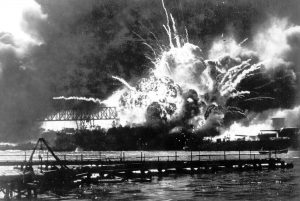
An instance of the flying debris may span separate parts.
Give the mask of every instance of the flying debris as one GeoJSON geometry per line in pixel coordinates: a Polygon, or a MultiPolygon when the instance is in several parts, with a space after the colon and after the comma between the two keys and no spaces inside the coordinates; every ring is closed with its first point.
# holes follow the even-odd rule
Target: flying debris
{"type": "MultiPolygon", "coordinates": [[[[183,37],[179,36],[174,17],[168,12],[163,1],[161,2],[166,16],[166,24],[162,25],[166,32],[168,37],[168,47],[159,46],[157,51],[149,44],[142,40],[153,52],[155,59],[152,60],[153,66],[149,71],[148,76],[139,79],[138,81],[131,85],[121,77],[113,76],[111,77],[121,82],[125,86],[117,91],[108,99],[103,101],[95,98],[75,97],[55,97],[54,99],[91,101],[97,103],[117,107],[121,125],[153,124],[154,120],[158,120],[164,123],[177,122],[181,122],[184,126],[188,128],[192,127],[194,132],[213,127],[217,127],[217,132],[224,132],[224,118],[247,119],[252,120],[246,116],[250,113],[247,107],[243,107],[243,103],[267,101],[272,101],[276,99],[266,92],[256,92],[255,89],[260,90],[257,86],[262,84],[260,83],[254,86],[247,85],[248,81],[255,83],[260,75],[265,82],[269,79],[262,77],[268,72],[270,61],[266,62],[255,50],[243,46],[248,41],[247,37],[238,44],[232,37],[228,37],[222,33],[221,39],[216,39],[212,45],[207,58],[200,47],[189,42],[188,33],[187,29],[185,28],[186,35],[183,37]]],[[[231,125],[230,121],[225,125],[231,125]]]]}

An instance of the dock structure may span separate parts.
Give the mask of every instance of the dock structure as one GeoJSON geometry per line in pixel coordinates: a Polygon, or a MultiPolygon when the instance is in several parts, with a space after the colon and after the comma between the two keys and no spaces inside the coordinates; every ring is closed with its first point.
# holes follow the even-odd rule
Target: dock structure
{"type": "Polygon", "coordinates": [[[252,152],[235,154],[223,152],[222,154],[201,154],[201,152],[191,151],[183,155],[179,155],[176,151],[172,155],[156,156],[147,156],[142,152],[137,156],[125,157],[126,152],[121,152],[120,157],[107,157],[100,153],[97,155],[55,155],[44,139],[40,139],[28,160],[18,161],[0,161],[0,166],[13,166],[17,167],[12,174],[0,175],[0,189],[8,199],[14,196],[18,197],[25,196],[30,197],[47,190],[61,186],[75,187],[81,185],[94,183],[94,184],[118,182],[123,182],[127,180],[131,180],[143,182],[147,181],[151,181],[152,176],[164,176],[170,174],[197,174],[212,173],[220,171],[230,172],[233,171],[254,171],[266,169],[287,168],[293,168],[293,164],[285,162],[275,154],[264,155],[256,154],[252,152]],[[39,155],[36,159],[34,156],[36,150],[42,143],[48,151],[45,159],[39,155]]]}
{"type": "MultiPolygon", "coordinates": [[[[284,162],[281,158],[273,157],[266,157],[262,158],[260,154],[251,154],[251,159],[249,154],[227,154],[223,155],[215,154],[206,154],[201,155],[190,152],[192,159],[189,159],[185,156],[183,159],[176,155],[148,157],[144,156],[140,158],[139,157],[117,158],[112,158],[102,157],[98,159],[94,158],[84,157],[84,155],[80,155],[74,159],[60,159],[59,161],[55,160],[45,160],[33,161],[29,163],[28,161],[0,161],[0,166],[14,166],[18,167],[22,169],[28,166],[36,167],[41,170],[47,170],[52,168],[56,166],[64,166],[65,168],[70,166],[75,167],[96,167],[100,170],[106,171],[108,169],[115,169],[120,167],[129,169],[133,167],[133,166],[138,168],[142,166],[151,169],[159,169],[160,166],[164,169],[182,167],[192,167],[196,168],[209,167],[214,167],[212,166],[220,167],[224,166],[227,167],[231,166],[234,168],[238,166],[246,166],[244,165],[253,166],[254,164],[258,165],[262,165],[265,167],[272,167],[273,163],[275,163],[276,167],[285,168],[291,163],[280,163],[284,162]],[[248,156],[249,158],[244,157],[248,156]],[[240,157],[245,156],[242,158],[240,157]]],[[[67,158],[67,155],[63,155],[63,158],[67,158]]]]}

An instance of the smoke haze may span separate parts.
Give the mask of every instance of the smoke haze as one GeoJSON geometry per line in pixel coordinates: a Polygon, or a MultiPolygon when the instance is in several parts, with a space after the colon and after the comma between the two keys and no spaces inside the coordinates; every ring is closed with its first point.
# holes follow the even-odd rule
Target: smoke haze
{"type": "MultiPolygon", "coordinates": [[[[221,1],[165,0],[165,7],[173,15],[179,37],[185,39],[187,30],[189,43],[185,43],[186,51],[179,48],[168,51],[169,37],[162,25],[167,23],[165,13],[160,1],[152,0],[106,0],[102,1],[90,0],[83,1],[79,0],[43,0],[31,1],[27,0],[18,12],[23,14],[17,19],[10,15],[14,6],[6,7],[10,12],[0,12],[0,140],[13,142],[33,139],[38,137],[40,124],[36,121],[57,109],[53,97],[81,97],[94,98],[99,101],[107,99],[117,90],[123,87],[122,83],[111,77],[116,76],[129,82],[129,86],[141,86],[142,78],[151,83],[151,72],[158,56],[168,63],[168,68],[172,69],[172,75],[162,65],[158,74],[172,76],[172,80],[167,82],[162,79],[158,79],[162,88],[170,87],[181,95],[174,96],[166,91],[164,94],[170,102],[166,104],[156,96],[154,103],[147,103],[143,111],[148,113],[142,117],[138,116],[131,118],[150,122],[159,118],[163,121],[168,118],[179,122],[183,119],[186,124],[198,125],[202,128],[220,127],[229,128],[235,120],[241,125],[250,126],[264,121],[279,112],[291,116],[289,126],[299,126],[299,111],[300,97],[299,93],[300,51],[299,3],[295,0],[284,1],[221,1]],[[218,89],[215,85],[218,75],[235,66],[238,74],[225,74],[222,84],[218,89]],[[180,105],[182,110],[174,107],[173,103],[180,105]],[[18,28],[7,25],[6,21],[18,28]],[[203,115],[208,109],[207,118],[203,115]],[[226,85],[228,79],[232,85],[226,85]],[[180,112],[181,119],[177,120],[180,112]],[[183,54],[190,51],[188,55],[183,54]]],[[[126,96],[123,92],[116,91],[116,97],[124,96],[122,100],[133,100],[133,93],[127,92],[126,96]]],[[[17,1],[1,1],[0,9],[10,2],[12,6],[17,1]]],[[[85,103],[71,103],[75,106],[86,107],[85,103]]],[[[154,94],[158,91],[150,89],[154,94]]]]}

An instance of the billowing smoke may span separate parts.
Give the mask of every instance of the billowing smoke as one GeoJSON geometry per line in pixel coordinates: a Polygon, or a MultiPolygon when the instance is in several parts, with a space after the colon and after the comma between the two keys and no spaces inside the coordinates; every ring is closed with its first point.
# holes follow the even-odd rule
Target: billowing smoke
{"type": "MultiPolygon", "coordinates": [[[[236,2],[226,1],[166,1],[164,8],[160,1],[152,0],[136,1],[132,0],[102,1],[86,0],[83,4],[81,0],[64,1],[56,0],[48,0],[24,1],[24,5],[14,1],[1,1],[0,16],[0,140],[9,141],[25,140],[37,136],[39,125],[36,120],[42,118],[55,109],[54,105],[64,100],[52,100],[52,96],[62,99],[82,99],[78,107],[86,108],[85,100],[96,105],[100,102],[107,105],[118,106],[121,124],[126,125],[142,124],[159,125],[167,123],[188,127],[191,131],[206,134],[213,133],[218,134],[233,125],[247,126],[256,125],[276,115],[277,111],[293,110],[299,106],[300,98],[297,88],[299,84],[299,28],[296,24],[299,18],[299,4],[294,0],[280,1],[240,1],[236,2]]],[[[66,100],[65,104],[72,104],[72,100],[66,100]]]]}
{"type": "Polygon", "coordinates": [[[300,26],[290,24],[286,18],[284,19],[272,18],[258,29],[258,33],[254,36],[254,40],[252,45],[253,51],[246,50],[247,54],[253,55],[260,61],[264,68],[262,72],[262,76],[253,76],[253,80],[261,84],[257,86],[254,84],[256,91],[253,92],[260,95],[260,97],[242,99],[252,105],[258,103],[259,106],[253,107],[253,112],[249,107],[249,113],[246,120],[234,124],[225,132],[229,133],[242,132],[242,130],[251,129],[251,131],[257,134],[260,129],[271,129],[271,117],[277,117],[286,118],[286,126],[291,127],[300,127],[299,117],[300,113],[299,108],[299,92],[298,88],[300,84],[299,79],[300,65],[298,56],[300,52],[299,49],[300,26]],[[262,84],[261,81],[261,77],[264,77],[262,84]]]}
{"type": "Polygon", "coordinates": [[[262,127],[269,128],[270,124],[262,122],[271,118],[271,113],[264,118],[260,118],[261,122],[257,122],[257,117],[262,112],[270,109],[275,110],[292,107],[298,104],[295,100],[297,91],[297,82],[298,63],[288,56],[298,50],[297,41],[299,37],[299,26],[288,24],[286,19],[281,20],[274,18],[262,25],[263,29],[259,28],[250,42],[246,46],[247,38],[238,43],[233,36],[221,36],[214,41],[208,53],[208,59],[205,61],[201,48],[188,42],[188,37],[184,38],[179,36],[173,16],[168,13],[163,2],[163,7],[167,17],[167,24],[163,26],[167,33],[169,40],[169,47],[165,49],[161,48],[162,52],[154,54],[158,56],[153,61],[154,66],[148,78],[143,78],[138,84],[139,92],[123,80],[127,88],[121,97],[117,97],[120,101],[119,106],[122,119],[130,119],[130,123],[143,123],[155,120],[176,121],[183,119],[185,126],[192,128],[193,132],[198,132],[204,135],[217,135],[224,131],[226,127],[231,125],[235,120],[246,123],[235,123],[228,129],[243,130],[242,126],[257,128],[252,130],[257,133],[262,127]],[[173,101],[169,100],[169,94],[175,94],[173,97],[182,101],[173,101]],[[164,85],[161,79],[168,80],[165,88],[161,89],[164,85]],[[154,90],[156,95],[151,95],[154,90]]]}
{"type": "Polygon", "coordinates": [[[279,110],[278,109],[274,115],[276,117],[281,117],[285,118],[285,122],[286,126],[291,127],[300,127],[300,106],[298,106],[291,109],[279,110]]]}
{"type": "Polygon", "coordinates": [[[33,67],[30,60],[32,48],[40,46],[44,41],[35,33],[36,25],[46,20],[47,16],[43,13],[39,4],[32,0],[21,1],[13,0],[11,1],[1,1],[0,4],[0,140],[11,141],[18,141],[25,140],[30,136],[37,136],[39,126],[35,119],[38,119],[46,108],[44,101],[47,97],[46,89],[42,80],[36,76],[36,71],[33,67]]]}

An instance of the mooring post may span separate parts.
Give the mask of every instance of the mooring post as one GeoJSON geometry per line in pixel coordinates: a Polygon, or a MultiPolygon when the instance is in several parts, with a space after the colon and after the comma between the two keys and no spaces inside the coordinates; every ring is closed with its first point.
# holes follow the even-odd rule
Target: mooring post
{"type": "Polygon", "coordinates": [[[25,163],[27,159],[26,151],[25,152],[25,163]]]}
{"type": "Polygon", "coordinates": [[[34,198],[37,198],[38,194],[36,189],[35,187],[33,191],[34,195],[34,198]]]}
{"type": "Polygon", "coordinates": [[[27,198],[29,198],[30,200],[31,196],[31,190],[29,186],[27,188],[27,198]]]}
{"type": "Polygon", "coordinates": [[[224,149],[224,160],[226,160],[226,153],[224,149]]]}
{"type": "Polygon", "coordinates": [[[123,161],[125,161],[125,152],[123,152],[123,161]]]}
{"type": "Polygon", "coordinates": [[[141,163],[143,159],[143,155],[141,151],[141,157],[140,155],[141,161],[141,163]]]}
{"type": "Polygon", "coordinates": [[[9,196],[9,187],[8,185],[5,189],[5,194],[4,198],[5,200],[9,200],[10,199],[9,196]]]}
{"type": "Polygon", "coordinates": [[[21,189],[20,184],[18,184],[17,189],[17,194],[16,198],[19,199],[21,198],[21,189]]]}
{"type": "Polygon", "coordinates": [[[10,192],[9,193],[11,199],[13,196],[14,185],[12,183],[10,186],[10,192]]]}
{"type": "Polygon", "coordinates": [[[252,159],[251,154],[251,149],[250,152],[250,161],[252,159]]]}
{"type": "Polygon", "coordinates": [[[200,154],[201,154],[199,150],[199,160],[200,162],[201,156],[200,154]]]}
{"type": "Polygon", "coordinates": [[[49,152],[47,150],[47,155],[46,162],[47,160],[46,165],[46,170],[48,170],[48,162],[49,156],[49,152]]]}
{"type": "Polygon", "coordinates": [[[240,149],[239,151],[239,161],[240,159],[240,149]]]}
{"type": "Polygon", "coordinates": [[[192,149],[191,151],[191,162],[192,160],[192,149]]]}
{"type": "Polygon", "coordinates": [[[177,151],[175,151],[175,161],[177,161],[177,151]]]}
{"type": "Polygon", "coordinates": [[[158,163],[160,161],[160,157],[158,155],[158,163]]]}
{"type": "Polygon", "coordinates": [[[145,171],[144,169],[143,169],[140,170],[141,174],[141,178],[145,178],[145,174],[146,176],[145,171]]]}
{"type": "Polygon", "coordinates": [[[42,156],[40,156],[40,171],[42,174],[43,170],[42,172],[43,166],[42,164],[43,164],[42,160],[42,156]]]}

